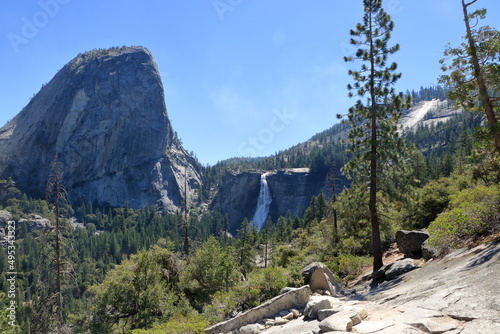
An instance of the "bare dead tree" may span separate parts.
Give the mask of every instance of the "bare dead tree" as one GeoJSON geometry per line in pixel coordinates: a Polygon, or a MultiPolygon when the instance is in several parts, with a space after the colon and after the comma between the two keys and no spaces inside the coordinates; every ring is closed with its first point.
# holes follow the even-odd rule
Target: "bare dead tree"
{"type": "Polygon", "coordinates": [[[183,223],[184,233],[184,249],[185,257],[188,258],[189,256],[189,231],[188,210],[188,201],[187,180],[187,168],[186,166],[184,173],[184,219],[183,223]]]}
{"type": "Polygon", "coordinates": [[[65,217],[67,216],[68,196],[66,188],[62,185],[62,166],[56,156],[52,164],[47,185],[47,200],[53,204],[54,220],[48,236],[46,235],[42,241],[47,246],[44,250],[44,256],[51,260],[40,268],[40,283],[38,294],[35,298],[33,304],[33,318],[32,325],[30,329],[30,333],[46,333],[50,331],[60,334],[65,333],[63,313],[63,290],[65,283],[65,277],[68,276],[76,282],[76,277],[74,273],[73,267],[70,262],[64,259],[63,252],[63,248],[69,246],[63,236],[65,217]]]}

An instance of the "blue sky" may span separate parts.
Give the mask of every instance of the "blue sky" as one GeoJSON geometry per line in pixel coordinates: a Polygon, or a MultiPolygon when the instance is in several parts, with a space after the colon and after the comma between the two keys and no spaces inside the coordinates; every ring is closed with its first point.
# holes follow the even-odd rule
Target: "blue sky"
{"type": "MultiPolygon", "coordinates": [[[[299,143],[337,123],[335,115],[346,111],[354,102],[347,97],[346,85],[351,81],[346,72],[352,65],[344,63],[343,56],[351,53],[348,33],[362,18],[362,1],[314,0],[310,1],[290,0],[85,0],[20,0],[2,2],[0,13],[0,127],[16,115],[28,103],[30,98],[68,62],[79,53],[97,48],[127,45],[143,45],[152,52],[162,75],[169,116],[186,149],[194,152],[202,163],[209,164],[234,156],[266,156],[299,143]]],[[[460,0],[384,0],[384,6],[396,24],[392,42],[401,44],[401,50],[391,59],[397,62],[403,75],[397,87],[401,91],[436,84],[440,71],[438,62],[447,43],[458,44],[464,33],[460,0]]],[[[479,0],[475,8],[489,8],[486,23],[497,28],[500,21],[500,2],[496,0],[479,0]]]]}

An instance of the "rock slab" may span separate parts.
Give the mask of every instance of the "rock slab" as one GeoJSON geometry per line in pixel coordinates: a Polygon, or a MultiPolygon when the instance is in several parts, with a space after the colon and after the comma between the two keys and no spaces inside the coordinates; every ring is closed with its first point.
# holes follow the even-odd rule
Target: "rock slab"
{"type": "Polygon", "coordinates": [[[233,330],[255,323],[260,319],[269,318],[284,310],[288,310],[292,308],[300,309],[305,307],[309,300],[310,293],[310,289],[308,285],[295,289],[278,296],[257,307],[238,315],[234,318],[228,320],[214,325],[206,329],[207,334],[227,333],[233,330]]]}

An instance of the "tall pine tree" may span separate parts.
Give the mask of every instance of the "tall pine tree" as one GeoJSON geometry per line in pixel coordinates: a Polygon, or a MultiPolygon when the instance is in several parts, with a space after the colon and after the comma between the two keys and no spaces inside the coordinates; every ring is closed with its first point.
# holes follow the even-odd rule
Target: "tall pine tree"
{"type": "Polygon", "coordinates": [[[383,264],[380,231],[379,213],[377,208],[379,185],[385,168],[396,166],[402,162],[401,152],[405,149],[404,141],[399,134],[397,125],[402,114],[401,110],[410,106],[409,97],[406,101],[402,93],[396,94],[393,86],[402,75],[396,72],[397,68],[397,63],[387,64],[388,56],[399,50],[399,45],[390,46],[388,45],[394,25],[390,17],[383,9],[381,0],[364,0],[364,11],[363,22],[357,24],[355,29],[350,31],[351,38],[350,43],[358,48],[356,54],[350,57],[345,57],[345,62],[362,61],[361,69],[355,71],[349,70],[349,74],[355,79],[354,85],[348,84],[349,97],[357,96],[360,98],[353,107],[349,109],[347,117],[351,127],[349,135],[350,149],[354,157],[345,165],[343,171],[352,178],[354,184],[369,184],[369,208],[372,236],[373,270],[381,268],[383,264]]]}
{"type": "Polygon", "coordinates": [[[490,132],[496,151],[500,155],[500,122],[498,114],[500,110],[500,60],[499,56],[500,50],[500,32],[488,26],[476,28],[479,19],[483,19],[486,14],[486,9],[482,9],[469,13],[469,7],[478,1],[477,0],[467,1],[461,0],[466,33],[465,40],[459,47],[453,48],[448,46],[444,53],[446,58],[441,60],[442,70],[451,73],[441,76],[440,81],[450,87],[449,97],[455,102],[462,107],[484,113],[488,122],[490,132]],[[446,62],[450,59],[451,63],[446,62]]]}

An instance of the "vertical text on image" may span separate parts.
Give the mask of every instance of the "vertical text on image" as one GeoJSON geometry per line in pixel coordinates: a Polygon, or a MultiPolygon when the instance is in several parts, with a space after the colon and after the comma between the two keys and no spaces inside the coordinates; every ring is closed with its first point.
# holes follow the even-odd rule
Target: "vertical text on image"
{"type": "Polygon", "coordinates": [[[7,252],[8,270],[10,270],[6,273],[7,279],[7,296],[9,300],[9,304],[7,308],[8,312],[7,316],[9,321],[8,322],[9,325],[14,326],[16,325],[16,281],[17,277],[16,266],[16,246],[15,242],[16,238],[15,233],[15,221],[8,221],[7,226],[7,233],[5,237],[7,244],[7,252]]]}

